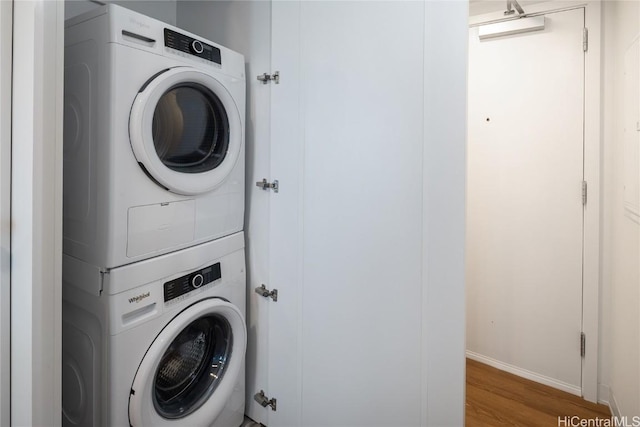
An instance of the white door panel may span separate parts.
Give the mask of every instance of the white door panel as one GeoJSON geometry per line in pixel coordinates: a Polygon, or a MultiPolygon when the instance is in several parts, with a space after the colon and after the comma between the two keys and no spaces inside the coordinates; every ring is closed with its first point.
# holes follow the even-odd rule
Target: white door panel
{"type": "Polygon", "coordinates": [[[303,426],[419,426],[421,413],[420,342],[422,296],[422,157],[424,109],[423,47],[424,5],[420,2],[302,2],[302,104],[305,135],[304,175],[304,277],[302,349],[303,369],[303,414],[303,426]]]}
{"type": "Polygon", "coordinates": [[[583,158],[584,53],[582,49],[584,8],[546,15],[546,29],[539,31],[478,41],[477,28],[470,29],[467,248],[467,349],[477,355],[528,372],[560,388],[579,394],[581,385],[580,335],[582,323],[582,263],[583,209],[581,195],[583,158]]]}
{"type": "Polygon", "coordinates": [[[274,2],[272,12],[272,64],[282,72],[280,85],[272,85],[271,177],[280,180],[280,191],[271,197],[271,284],[279,289],[278,303],[270,309],[270,327],[269,391],[278,398],[278,411],[269,413],[269,426],[387,426],[391,425],[418,426],[421,422],[421,395],[422,237],[424,82],[424,5],[418,2],[274,2]]]}

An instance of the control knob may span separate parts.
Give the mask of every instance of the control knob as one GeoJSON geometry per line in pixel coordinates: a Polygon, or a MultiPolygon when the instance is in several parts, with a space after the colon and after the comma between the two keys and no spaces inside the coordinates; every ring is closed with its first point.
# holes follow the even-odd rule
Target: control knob
{"type": "Polygon", "coordinates": [[[203,285],[204,281],[204,278],[202,274],[197,274],[192,277],[191,282],[192,287],[197,289],[198,288],[203,285]]]}
{"type": "Polygon", "coordinates": [[[200,54],[203,52],[204,48],[203,43],[197,40],[193,40],[193,41],[191,44],[191,48],[195,53],[200,54]]]}

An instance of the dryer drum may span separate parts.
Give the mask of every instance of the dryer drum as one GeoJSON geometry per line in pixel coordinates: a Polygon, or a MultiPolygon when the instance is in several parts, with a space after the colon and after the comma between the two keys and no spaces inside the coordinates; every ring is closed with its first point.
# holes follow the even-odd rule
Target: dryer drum
{"type": "Polygon", "coordinates": [[[202,85],[194,83],[180,83],[168,89],[159,99],[154,112],[152,124],[152,136],[157,155],[164,165],[173,170],[184,173],[197,173],[204,172],[217,168],[223,161],[227,154],[229,146],[229,122],[227,114],[221,101],[211,90],[202,85]]]}
{"type": "MultiPolygon", "coordinates": [[[[135,97],[129,116],[129,134],[130,144],[136,159],[156,182],[172,193],[188,196],[205,194],[223,185],[232,174],[238,175],[238,167],[243,166],[243,146],[244,138],[243,121],[244,113],[238,107],[244,105],[231,94],[242,90],[243,81],[224,76],[214,76],[192,67],[178,66],[172,68],[155,78],[135,97]]],[[[235,178],[227,187],[235,186],[239,181],[235,178]]]]}
{"type": "Polygon", "coordinates": [[[163,417],[169,419],[174,419],[183,417],[198,409],[212,394],[224,375],[227,362],[231,356],[233,337],[231,327],[228,321],[222,316],[215,314],[197,319],[184,328],[180,334],[175,338],[163,355],[158,366],[154,380],[155,390],[153,394],[154,406],[157,412],[163,417]]]}

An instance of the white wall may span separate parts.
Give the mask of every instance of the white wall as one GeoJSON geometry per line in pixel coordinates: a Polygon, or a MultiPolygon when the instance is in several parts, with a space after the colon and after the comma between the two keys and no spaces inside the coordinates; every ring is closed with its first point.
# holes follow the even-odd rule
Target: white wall
{"type": "MultiPolygon", "coordinates": [[[[103,0],[104,3],[114,3],[154,18],[174,26],[176,22],[176,14],[177,0],[103,0]]],[[[99,3],[88,0],[65,0],[65,19],[78,15],[99,6],[99,3]]]]}
{"type": "Polygon", "coordinates": [[[600,375],[601,389],[605,391],[609,388],[612,396],[610,403],[613,409],[617,409],[621,415],[640,415],[640,278],[638,269],[640,257],[639,242],[639,226],[625,215],[623,200],[624,186],[624,153],[623,149],[624,131],[624,54],[640,31],[639,11],[640,3],[629,1],[604,1],[604,88],[603,193],[603,226],[602,287],[601,303],[602,311],[602,327],[600,375]]]}

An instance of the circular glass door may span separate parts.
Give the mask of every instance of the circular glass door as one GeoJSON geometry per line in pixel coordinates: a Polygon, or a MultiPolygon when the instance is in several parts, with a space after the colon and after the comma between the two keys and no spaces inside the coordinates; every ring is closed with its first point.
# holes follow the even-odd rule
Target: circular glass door
{"type": "Polygon", "coordinates": [[[182,418],[200,407],[211,395],[215,390],[216,386],[221,382],[226,371],[226,365],[232,354],[233,334],[229,322],[222,316],[215,314],[197,319],[186,327],[182,331],[171,343],[163,355],[155,374],[153,399],[154,405],[158,413],[165,418],[172,419],[182,418]]]}
{"type": "Polygon", "coordinates": [[[213,189],[222,183],[235,165],[241,151],[243,132],[239,112],[229,91],[214,77],[189,67],[177,67],[158,74],[147,83],[136,97],[132,109],[129,123],[131,143],[136,158],[153,180],[170,191],[188,195],[204,193],[213,189]]]}
{"type": "Polygon", "coordinates": [[[221,299],[209,298],[190,306],[173,319],[155,339],[138,368],[131,390],[129,410],[131,426],[161,425],[174,425],[207,426],[219,415],[230,396],[239,377],[246,347],[246,327],[243,316],[235,306],[221,299]]]}
{"type": "Polygon", "coordinates": [[[163,164],[172,170],[183,173],[198,173],[210,171],[218,167],[225,159],[229,146],[229,123],[226,111],[219,98],[212,92],[204,86],[197,84],[182,83],[174,86],[164,93],[159,99],[154,112],[152,124],[152,136],[156,153],[163,164]]]}

